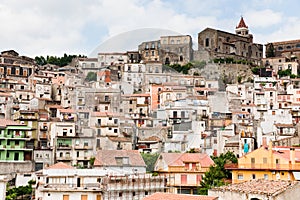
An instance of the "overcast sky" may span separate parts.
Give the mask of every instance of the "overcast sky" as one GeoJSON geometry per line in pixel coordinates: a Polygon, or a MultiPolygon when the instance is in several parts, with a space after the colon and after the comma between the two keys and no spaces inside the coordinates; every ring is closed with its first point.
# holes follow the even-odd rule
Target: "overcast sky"
{"type": "Polygon", "coordinates": [[[125,32],[131,31],[132,39],[127,42],[132,43],[135,37],[133,30],[147,28],[170,30],[178,33],[191,35],[195,43],[197,42],[197,33],[208,27],[233,32],[242,14],[251,32],[254,36],[254,41],[258,43],[264,43],[283,40],[300,39],[300,23],[299,1],[295,0],[0,0],[0,51],[13,49],[21,54],[33,57],[37,55],[54,55],[61,56],[65,53],[70,54],[81,54],[88,55],[104,42],[125,32]]]}

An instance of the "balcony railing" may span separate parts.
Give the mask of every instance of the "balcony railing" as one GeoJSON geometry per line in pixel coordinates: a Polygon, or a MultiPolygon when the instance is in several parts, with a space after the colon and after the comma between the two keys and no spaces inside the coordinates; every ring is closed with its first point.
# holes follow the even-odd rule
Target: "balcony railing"
{"type": "Polygon", "coordinates": [[[253,164],[249,163],[251,164],[226,164],[225,167],[227,169],[255,169],[262,170],[260,169],[273,170],[300,170],[300,164],[297,163],[293,164],[274,164],[276,163],[269,164],[253,164]]]}

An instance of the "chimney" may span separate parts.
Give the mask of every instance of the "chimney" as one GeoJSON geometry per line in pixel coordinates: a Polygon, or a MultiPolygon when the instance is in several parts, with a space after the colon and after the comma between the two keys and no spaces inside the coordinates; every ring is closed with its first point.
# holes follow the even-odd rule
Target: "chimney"
{"type": "Polygon", "coordinates": [[[295,163],[295,148],[290,148],[290,161],[293,166],[295,163]]]}

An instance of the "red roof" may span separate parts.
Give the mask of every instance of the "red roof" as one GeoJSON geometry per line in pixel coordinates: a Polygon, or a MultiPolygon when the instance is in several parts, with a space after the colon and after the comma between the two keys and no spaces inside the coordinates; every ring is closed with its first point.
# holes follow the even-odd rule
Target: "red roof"
{"type": "Polygon", "coordinates": [[[195,195],[181,194],[163,193],[158,192],[144,198],[141,200],[163,200],[161,199],[170,200],[216,200],[219,198],[217,197],[207,196],[199,195],[195,195]]]}
{"type": "Polygon", "coordinates": [[[57,163],[48,167],[47,169],[73,169],[75,168],[71,166],[66,164],[67,163],[60,162],[58,163],[57,163]]]}
{"type": "Polygon", "coordinates": [[[161,153],[162,158],[164,159],[168,166],[184,166],[184,163],[189,162],[200,163],[201,167],[208,167],[214,164],[213,160],[206,154],[198,153],[161,153]]]}
{"type": "Polygon", "coordinates": [[[7,119],[0,119],[0,125],[1,127],[12,126],[21,126],[25,124],[21,124],[15,121],[7,119]]]}
{"type": "Polygon", "coordinates": [[[248,25],[247,27],[244,21],[243,17],[241,17],[240,21],[237,27],[235,28],[248,28],[248,25]]]}
{"type": "Polygon", "coordinates": [[[123,157],[127,157],[129,159],[129,163],[128,163],[131,167],[136,166],[145,166],[145,163],[138,150],[99,150],[96,155],[95,158],[94,166],[118,166],[116,159],[117,158],[123,157]]]}

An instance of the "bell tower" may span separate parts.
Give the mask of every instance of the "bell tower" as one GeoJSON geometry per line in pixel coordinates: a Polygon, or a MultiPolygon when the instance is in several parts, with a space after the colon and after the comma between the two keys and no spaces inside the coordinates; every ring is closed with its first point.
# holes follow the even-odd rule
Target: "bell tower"
{"type": "Polygon", "coordinates": [[[249,31],[248,26],[246,26],[245,22],[242,16],[241,18],[238,25],[237,25],[235,30],[236,34],[241,36],[248,37],[249,35],[249,31]]]}

